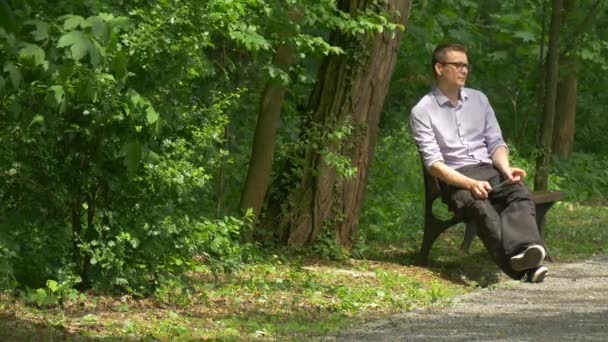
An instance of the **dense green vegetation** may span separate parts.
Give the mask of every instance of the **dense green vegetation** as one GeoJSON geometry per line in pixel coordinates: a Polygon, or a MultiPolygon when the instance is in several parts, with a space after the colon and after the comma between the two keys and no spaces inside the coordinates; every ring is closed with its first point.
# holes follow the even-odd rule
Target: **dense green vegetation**
{"type": "MultiPolygon", "coordinates": [[[[491,100],[516,164],[529,171],[528,184],[533,183],[542,118],[543,76],[551,2],[542,0],[477,2],[467,0],[413,1],[409,18],[404,27],[385,0],[370,1],[366,8],[355,7],[356,1],[308,0],[240,0],[72,1],[0,0],[0,289],[4,292],[0,309],[27,304],[40,315],[39,308],[72,308],[97,294],[145,298],[180,310],[214,304],[219,297],[265,298],[270,305],[285,296],[301,295],[302,307],[286,305],[301,316],[288,324],[304,324],[326,312],[335,313],[335,320],[361,315],[405,310],[414,305],[434,305],[462,289],[418,283],[397,271],[373,267],[374,281],[349,290],[341,276],[318,279],[300,268],[301,255],[333,259],[380,259],[411,266],[422,235],[422,185],[420,163],[406,124],[410,108],[431,86],[430,54],[437,42],[456,41],[469,46],[472,69],[468,86],[483,90],[491,100]],[[357,95],[354,84],[377,51],[369,48],[380,34],[388,41],[403,34],[392,78],[378,126],[377,145],[355,145],[376,138],[365,131],[374,121],[358,122],[347,115],[322,116],[322,110],[332,96],[330,65],[341,71],[337,89],[357,95]],[[345,184],[361,185],[363,200],[350,217],[335,209],[296,254],[291,243],[297,216],[310,178],[315,186],[323,182],[326,166],[333,174],[334,207],[344,203],[345,184]],[[242,195],[247,184],[258,118],[263,114],[269,88],[285,94],[277,97],[281,117],[270,125],[276,129],[268,187],[263,189],[261,207],[252,211],[242,207],[242,195]],[[350,152],[370,146],[374,152],[368,171],[350,152]],[[355,222],[356,229],[345,239],[342,235],[344,222],[355,222]],[[281,50],[290,58],[281,61],[281,50]]],[[[554,258],[568,260],[604,253],[608,236],[599,229],[608,221],[604,207],[608,188],[608,121],[602,115],[608,103],[603,76],[608,68],[608,5],[603,1],[564,1],[560,55],[571,64],[560,66],[561,79],[574,77],[576,117],[569,153],[553,156],[549,187],[566,192],[567,198],[549,218],[548,239],[554,258]]],[[[472,256],[455,255],[458,233],[439,244],[437,256],[439,268],[486,258],[479,246],[472,256]]],[[[159,337],[176,336],[204,338],[217,335],[192,334],[189,322],[182,322],[183,330],[152,332],[138,326],[111,328],[109,333],[159,337]]],[[[298,329],[275,332],[282,323],[274,313],[249,327],[235,316],[229,329],[267,334],[290,334],[298,329]]],[[[231,301],[222,317],[228,317],[243,302],[231,301]]],[[[352,266],[356,272],[368,272],[365,261],[352,266]]],[[[332,103],[330,115],[350,106],[332,103]]]]}

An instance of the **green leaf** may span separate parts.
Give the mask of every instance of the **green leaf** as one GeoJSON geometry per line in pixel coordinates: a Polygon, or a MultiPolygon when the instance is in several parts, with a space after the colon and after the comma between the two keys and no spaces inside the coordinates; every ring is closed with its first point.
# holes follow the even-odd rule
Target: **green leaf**
{"type": "Polygon", "coordinates": [[[65,92],[63,86],[59,85],[50,86],[50,87],[46,89],[53,94],[53,98],[55,103],[57,106],[61,106],[65,99],[65,92]]]}
{"type": "Polygon", "coordinates": [[[129,89],[128,92],[130,101],[134,108],[135,107],[141,106],[145,104],[145,101],[143,97],[133,89],[129,89]]]}
{"type": "Polygon", "coordinates": [[[113,14],[109,13],[101,12],[103,13],[99,13],[98,16],[99,18],[106,22],[111,22],[115,20],[116,18],[113,14]]]}
{"type": "Polygon", "coordinates": [[[583,48],[580,53],[581,58],[584,60],[592,60],[596,58],[597,56],[594,52],[587,48],[583,48]]]}
{"type": "Polygon", "coordinates": [[[75,44],[71,46],[72,58],[75,60],[79,60],[85,57],[89,49],[87,45],[89,44],[85,43],[83,44],[75,44]]]}
{"type": "Polygon", "coordinates": [[[83,28],[90,26],[90,24],[87,20],[80,16],[76,15],[69,15],[64,17],[67,18],[64,23],[64,29],[67,30],[72,30],[78,27],[79,26],[83,28]]]}
{"type": "Polygon", "coordinates": [[[269,50],[271,47],[270,43],[261,35],[257,31],[257,27],[252,25],[248,25],[244,23],[240,22],[236,22],[229,25],[229,34],[230,38],[244,45],[249,51],[269,50]]]}
{"type": "Polygon", "coordinates": [[[33,36],[35,41],[40,41],[47,40],[49,37],[50,26],[48,23],[38,20],[29,20],[24,23],[27,25],[33,25],[37,28],[35,30],[31,31],[31,35],[33,36]]]}
{"type": "Polygon", "coordinates": [[[70,46],[76,43],[81,43],[83,42],[81,41],[86,39],[83,33],[79,31],[71,31],[59,38],[59,40],[57,46],[59,48],[70,46]]]}
{"type": "Polygon", "coordinates": [[[105,54],[103,47],[102,47],[94,40],[90,41],[89,42],[89,47],[88,51],[90,56],[90,60],[91,64],[95,67],[101,64],[103,60],[103,58],[105,54]]]}
{"type": "Polygon", "coordinates": [[[3,93],[6,86],[6,82],[5,80],[1,75],[0,77],[0,94],[2,94],[3,93]]]}
{"type": "Polygon", "coordinates": [[[115,278],[115,282],[114,280],[115,285],[128,285],[129,283],[129,281],[127,279],[123,278],[115,278]]]}
{"type": "Polygon", "coordinates": [[[21,73],[15,64],[11,62],[6,62],[4,66],[3,71],[8,73],[12,84],[15,89],[17,89],[20,85],[22,80],[22,76],[21,73]]]}
{"type": "Polygon", "coordinates": [[[32,60],[35,66],[38,66],[46,64],[46,55],[44,51],[38,45],[26,43],[23,48],[19,49],[19,58],[27,60],[32,60]]]}
{"type": "Polygon", "coordinates": [[[133,248],[137,248],[140,244],[140,241],[136,238],[134,238],[130,240],[130,243],[133,248]]]}
{"type": "Polygon", "coordinates": [[[96,17],[89,17],[88,19],[91,24],[91,31],[93,35],[94,36],[102,40],[107,40],[109,37],[109,29],[108,25],[104,22],[102,18],[98,16],[94,16],[96,17]]]}
{"type": "Polygon", "coordinates": [[[59,285],[57,281],[53,280],[47,280],[47,284],[46,282],[47,288],[51,290],[51,293],[55,293],[59,288],[59,285]]]}
{"type": "Polygon", "coordinates": [[[37,123],[43,123],[44,121],[44,117],[40,115],[35,115],[28,126],[28,127],[33,125],[37,123]]]}
{"type": "Polygon", "coordinates": [[[147,123],[151,125],[158,121],[159,115],[155,110],[151,103],[149,101],[134,90],[130,88],[128,91],[131,104],[133,108],[137,108],[145,110],[147,123]]]}
{"type": "Polygon", "coordinates": [[[71,31],[60,38],[56,47],[61,48],[71,46],[72,58],[75,60],[79,60],[83,58],[91,48],[91,42],[85,34],[79,31],[71,31]]]}
{"type": "Polygon", "coordinates": [[[149,124],[153,124],[154,123],[158,120],[159,116],[157,112],[154,109],[151,104],[149,104],[146,110],[146,119],[149,124]]]}

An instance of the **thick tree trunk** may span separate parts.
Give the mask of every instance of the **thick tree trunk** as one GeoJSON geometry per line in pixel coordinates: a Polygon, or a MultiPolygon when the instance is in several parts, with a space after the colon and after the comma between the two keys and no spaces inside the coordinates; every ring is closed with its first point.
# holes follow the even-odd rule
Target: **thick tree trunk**
{"type": "Polygon", "coordinates": [[[538,147],[540,153],[536,162],[536,174],[534,182],[534,190],[544,190],[548,189],[548,181],[550,170],[550,163],[552,142],[554,126],[555,106],[558,76],[559,44],[561,25],[561,13],[563,6],[562,0],[552,0],[552,12],[546,76],[545,83],[545,99],[543,108],[542,127],[538,147]]]}
{"type": "MultiPolygon", "coordinates": [[[[306,154],[304,175],[300,184],[291,194],[292,206],[281,222],[280,228],[286,230],[289,246],[302,246],[315,240],[321,232],[329,231],[341,246],[350,249],[353,245],[358,233],[359,215],[367,181],[369,163],[372,159],[378,135],[378,125],[396,60],[402,34],[389,32],[364,39],[363,43],[360,37],[341,37],[337,39],[346,50],[346,55],[328,57],[320,71],[318,82],[311,98],[311,106],[314,113],[307,130],[329,138],[321,142],[322,146],[313,147],[311,140],[306,154]],[[354,177],[348,178],[341,175],[328,156],[339,155],[347,158],[357,171],[354,177]],[[347,126],[353,130],[342,139],[332,138],[332,134],[347,126]]],[[[410,11],[410,1],[390,0],[385,3],[386,9],[393,13],[394,21],[405,25],[410,11]]],[[[351,0],[340,2],[341,9],[353,14],[366,7],[366,2],[351,0]]]]}

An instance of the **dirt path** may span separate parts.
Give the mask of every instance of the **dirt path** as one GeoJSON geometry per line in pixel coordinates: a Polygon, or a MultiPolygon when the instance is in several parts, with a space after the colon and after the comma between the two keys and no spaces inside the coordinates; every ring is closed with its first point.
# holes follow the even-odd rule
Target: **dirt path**
{"type": "Polygon", "coordinates": [[[456,299],[454,305],[448,308],[423,311],[416,311],[393,316],[386,320],[370,323],[342,333],[336,337],[323,341],[523,341],[608,341],[608,256],[590,261],[570,264],[560,263],[549,264],[550,272],[543,284],[533,284],[510,280],[502,282],[492,287],[475,291],[456,299]]]}

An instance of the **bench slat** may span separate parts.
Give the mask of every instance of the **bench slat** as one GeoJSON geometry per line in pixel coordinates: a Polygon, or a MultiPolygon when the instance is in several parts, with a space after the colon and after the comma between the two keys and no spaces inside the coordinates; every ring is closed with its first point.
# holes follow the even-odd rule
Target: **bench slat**
{"type": "Polygon", "coordinates": [[[537,191],[533,192],[532,191],[531,198],[535,203],[543,203],[556,202],[561,200],[565,198],[565,194],[563,192],[557,191],[550,191],[545,190],[541,191],[537,191]]]}

